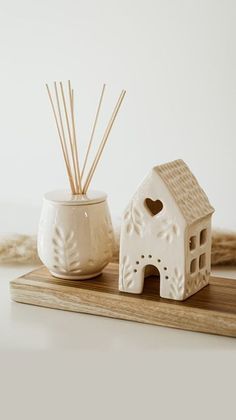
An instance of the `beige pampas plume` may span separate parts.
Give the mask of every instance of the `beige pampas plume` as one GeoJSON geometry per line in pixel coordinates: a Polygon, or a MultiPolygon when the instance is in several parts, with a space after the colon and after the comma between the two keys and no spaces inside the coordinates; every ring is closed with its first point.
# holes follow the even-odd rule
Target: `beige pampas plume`
{"type": "Polygon", "coordinates": [[[236,233],[230,233],[218,231],[213,231],[212,240],[212,265],[236,265],[236,233]]]}
{"type": "Polygon", "coordinates": [[[36,237],[34,236],[23,235],[17,234],[6,236],[0,238],[0,263],[5,263],[5,264],[9,263],[32,264],[40,262],[37,252],[36,237]]]}

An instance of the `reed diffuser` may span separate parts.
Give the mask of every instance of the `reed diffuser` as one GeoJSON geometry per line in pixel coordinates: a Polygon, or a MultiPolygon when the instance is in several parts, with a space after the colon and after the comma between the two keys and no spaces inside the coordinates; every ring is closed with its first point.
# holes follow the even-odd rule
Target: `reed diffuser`
{"type": "Polygon", "coordinates": [[[69,80],[67,88],[60,82],[54,82],[53,90],[46,86],[55,122],[70,187],[70,191],[56,191],[45,193],[38,234],[38,252],[42,261],[52,274],[57,277],[72,279],[85,279],[99,275],[112,257],[113,243],[113,232],[106,194],[103,192],[90,190],[89,188],[109,137],[113,125],[125,95],[125,90],[122,91],[117,101],[91,165],[87,170],[88,162],[105,93],[105,84],[102,88],[83,162],[81,162],[80,152],[77,141],[74,102],[74,91],[69,80]]]}

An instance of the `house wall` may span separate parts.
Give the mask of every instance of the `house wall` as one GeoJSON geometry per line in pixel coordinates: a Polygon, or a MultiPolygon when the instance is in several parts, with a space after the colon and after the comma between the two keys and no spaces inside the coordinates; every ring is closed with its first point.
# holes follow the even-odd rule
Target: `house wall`
{"type": "Polygon", "coordinates": [[[208,284],[210,275],[211,267],[211,216],[208,216],[195,223],[189,227],[186,228],[185,239],[185,253],[186,257],[185,264],[185,298],[191,295],[200,289],[204,286],[208,284]]]}
{"type": "Polygon", "coordinates": [[[120,260],[120,290],[124,290],[132,293],[142,293],[143,284],[144,266],[151,264],[157,267],[160,273],[161,280],[160,293],[162,297],[173,298],[178,298],[183,292],[183,288],[185,268],[184,248],[186,223],[175,202],[172,196],[159,176],[153,169],[151,172],[140,186],[125,211],[121,231],[120,260]],[[154,216],[151,215],[145,203],[145,198],[151,198],[153,201],[158,199],[162,201],[164,206],[161,212],[154,216]],[[177,288],[181,282],[181,291],[177,288]]]}

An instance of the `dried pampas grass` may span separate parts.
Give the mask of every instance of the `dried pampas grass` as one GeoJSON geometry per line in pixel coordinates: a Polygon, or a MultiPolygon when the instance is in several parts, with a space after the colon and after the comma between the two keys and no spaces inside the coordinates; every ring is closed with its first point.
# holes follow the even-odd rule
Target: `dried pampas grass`
{"type": "MultiPolygon", "coordinates": [[[[0,238],[0,263],[38,264],[40,261],[37,253],[36,236],[18,235],[13,235],[6,237],[0,238]]],[[[236,265],[236,233],[229,233],[217,231],[214,231],[212,238],[212,265],[236,265]]],[[[118,263],[119,255],[119,245],[120,227],[118,223],[116,223],[114,228],[115,234],[113,261],[118,263]]]]}
{"type": "Polygon", "coordinates": [[[214,231],[212,237],[212,265],[236,265],[236,234],[234,233],[230,233],[218,231],[214,231]]]}
{"type": "Polygon", "coordinates": [[[8,236],[0,238],[0,263],[5,264],[15,263],[26,264],[30,264],[39,263],[40,261],[38,256],[37,251],[36,237],[34,236],[22,235],[16,234],[14,235],[8,236]]]}

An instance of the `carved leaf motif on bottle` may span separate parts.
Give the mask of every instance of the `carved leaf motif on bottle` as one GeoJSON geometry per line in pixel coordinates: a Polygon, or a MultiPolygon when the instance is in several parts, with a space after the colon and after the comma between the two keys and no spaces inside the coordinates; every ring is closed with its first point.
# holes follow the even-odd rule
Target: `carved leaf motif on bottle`
{"type": "Polygon", "coordinates": [[[64,273],[77,273],[81,272],[79,256],[78,249],[78,245],[76,241],[74,232],[73,230],[66,234],[60,226],[55,226],[54,233],[52,241],[53,245],[54,261],[54,269],[64,273]]]}
{"type": "Polygon", "coordinates": [[[92,242],[93,246],[92,246],[90,258],[88,263],[90,267],[97,265],[105,266],[108,264],[112,257],[113,230],[111,222],[109,218],[105,217],[102,223],[100,223],[98,227],[92,231],[92,242]]]}

